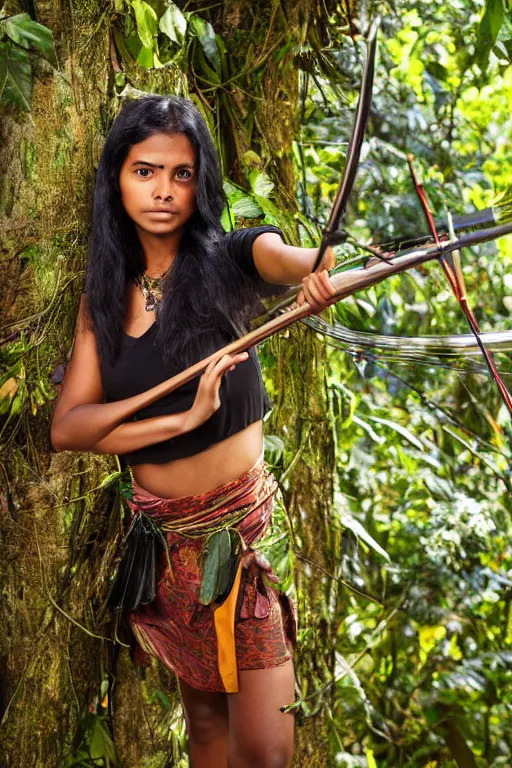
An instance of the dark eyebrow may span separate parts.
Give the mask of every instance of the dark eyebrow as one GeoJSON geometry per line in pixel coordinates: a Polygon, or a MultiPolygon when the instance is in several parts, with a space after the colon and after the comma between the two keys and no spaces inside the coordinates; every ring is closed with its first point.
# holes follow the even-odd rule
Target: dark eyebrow
{"type": "MultiPolygon", "coordinates": [[[[159,165],[152,163],[148,161],[139,160],[132,163],[132,167],[140,164],[141,165],[149,166],[153,168],[164,169],[165,165],[159,165]]],[[[176,166],[175,165],[175,169],[188,168],[193,168],[195,167],[194,163],[183,163],[176,166]]]]}
{"type": "Polygon", "coordinates": [[[140,160],[142,161],[136,161],[132,163],[132,167],[136,165],[144,165],[149,166],[155,168],[162,169],[165,167],[162,165],[157,165],[152,163],[148,161],[144,161],[140,160]]]}

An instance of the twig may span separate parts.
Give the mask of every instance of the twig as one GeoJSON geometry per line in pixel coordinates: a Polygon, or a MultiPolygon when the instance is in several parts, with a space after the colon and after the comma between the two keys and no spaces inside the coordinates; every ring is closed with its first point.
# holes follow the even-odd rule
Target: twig
{"type": "Polygon", "coordinates": [[[35,539],[40,563],[43,587],[46,593],[46,597],[50,600],[51,604],[69,621],[84,632],[91,637],[113,643],[115,641],[110,638],[98,635],[92,632],[78,622],[61,608],[52,597],[49,591],[46,580],[46,576],[41,552],[38,539],[37,526],[35,519],[34,520],[34,525],[35,539]]]}
{"type": "Polygon", "coordinates": [[[304,703],[324,694],[344,678],[374,646],[382,633],[387,627],[398,611],[405,597],[406,592],[405,589],[399,602],[386,619],[380,622],[374,632],[374,636],[367,644],[363,650],[359,653],[351,664],[347,664],[348,669],[339,676],[334,678],[324,685],[317,689],[307,696],[297,701],[290,705],[280,708],[281,712],[286,713],[290,712],[302,706],[304,703]]]}
{"type": "Polygon", "coordinates": [[[383,604],[381,601],[365,592],[363,592],[344,580],[327,571],[324,567],[312,561],[300,554],[298,550],[293,550],[298,559],[321,571],[331,579],[339,583],[354,592],[358,595],[373,602],[383,608],[383,604]]]}

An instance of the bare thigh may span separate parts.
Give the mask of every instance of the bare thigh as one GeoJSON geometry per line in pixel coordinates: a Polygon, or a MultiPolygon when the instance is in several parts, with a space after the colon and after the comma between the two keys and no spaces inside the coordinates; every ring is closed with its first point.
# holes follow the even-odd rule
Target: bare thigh
{"type": "Polygon", "coordinates": [[[281,713],[280,708],[294,702],[294,661],[290,660],[279,666],[263,669],[239,671],[239,693],[228,695],[229,729],[229,768],[286,768],[291,764],[294,748],[294,715],[281,713]]]}
{"type": "Polygon", "coordinates": [[[208,692],[195,689],[179,678],[180,691],[186,721],[189,741],[189,752],[191,768],[226,768],[227,764],[228,744],[228,718],[227,695],[223,693],[208,692]]]}

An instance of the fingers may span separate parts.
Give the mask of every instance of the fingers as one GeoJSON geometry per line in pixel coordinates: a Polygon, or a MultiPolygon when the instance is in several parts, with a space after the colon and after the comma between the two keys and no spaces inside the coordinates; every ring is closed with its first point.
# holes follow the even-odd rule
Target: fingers
{"type": "Polygon", "coordinates": [[[220,379],[224,373],[229,370],[233,370],[237,364],[246,360],[249,356],[247,352],[243,352],[233,355],[227,354],[210,362],[203,375],[218,377],[220,379]]]}
{"type": "Polygon", "coordinates": [[[187,413],[185,424],[185,431],[190,431],[204,423],[221,407],[220,388],[223,375],[229,370],[233,370],[239,363],[249,358],[247,351],[232,355],[224,355],[211,361],[200,378],[196,395],[192,406],[187,413]]]}
{"type": "Polygon", "coordinates": [[[312,273],[303,279],[303,288],[297,299],[297,302],[300,306],[306,302],[311,305],[312,309],[316,313],[321,311],[329,305],[330,301],[336,292],[329,278],[327,270],[317,273],[312,273]]]}
{"type": "Polygon", "coordinates": [[[223,375],[229,370],[233,370],[237,364],[246,360],[249,356],[247,352],[244,352],[233,355],[225,355],[210,362],[205,371],[201,377],[196,398],[198,402],[206,413],[211,413],[217,410],[220,406],[220,402],[219,391],[223,375]]]}
{"type": "Polygon", "coordinates": [[[303,280],[303,289],[297,300],[300,305],[307,301],[315,312],[321,311],[329,305],[330,301],[336,292],[329,279],[327,271],[316,274],[312,274],[303,280]]]}
{"type": "Polygon", "coordinates": [[[219,360],[214,368],[215,372],[220,376],[224,373],[229,370],[233,370],[238,363],[245,361],[248,357],[248,352],[243,352],[235,355],[225,355],[219,360]]]}

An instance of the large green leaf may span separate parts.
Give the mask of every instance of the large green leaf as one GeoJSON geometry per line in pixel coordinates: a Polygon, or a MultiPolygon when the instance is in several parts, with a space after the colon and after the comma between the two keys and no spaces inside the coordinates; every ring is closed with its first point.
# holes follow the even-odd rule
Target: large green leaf
{"type": "Polygon", "coordinates": [[[0,101],[6,102],[14,104],[23,110],[29,113],[32,93],[32,71],[29,56],[25,51],[14,48],[8,44],[0,42],[0,101]]]}
{"type": "Polygon", "coordinates": [[[232,212],[236,217],[251,218],[255,218],[262,215],[262,211],[259,205],[249,196],[239,195],[232,203],[230,201],[232,212]]]}
{"type": "Polygon", "coordinates": [[[173,3],[171,3],[159,21],[159,29],[173,42],[182,45],[183,43],[187,27],[187,20],[179,8],[173,3]]]}
{"type": "Polygon", "coordinates": [[[249,181],[252,191],[257,195],[264,198],[268,198],[275,186],[266,173],[255,170],[249,174],[249,181]]]}
{"type": "Polygon", "coordinates": [[[283,214],[271,201],[259,195],[255,194],[255,199],[261,207],[265,215],[265,222],[274,226],[282,227],[283,214]]]}
{"type": "Polygon", "coordinates": [[[230,552],[230,538],[227,531],[222,531],[211,536],[205,545],[205,554],[203,564],[203,574],[200,589],[199,600],[204,605],[210,605],[214,600],[217,588],[218,573],[221,563],[226,563],[230,552]]]}
{"type": "Polygon", "coordinates": [[[358,520],[349,513],[342,511],[340,515],[341,522],[344,528],[351,530],[357,538],[362,540],[371,548],[379,554],[389,562],[391,557],[366,530],[358,520]]]}
{"type": "Polygon", "coordinates": [[[154,39],[158,31],[158,19],[157,15],[151,6],[143,0],[132,0],[132,4],[135,14],[138,35],[144,47],[150,49],[154,48],[154,39]]]}
{"type": "Polygon", "coordinates": [[[137,57],[136,62],[141,67],[149,69],[154,67],[154,57],[152,48],[150,48],[143,46],[140,51],[137,57]]]}
{"type": "Polygon", "coordinates": [[[406,427],[390,420],[371,416],[366,416],[369,420],[386,426],[393,430],[402,436],[420,451],[424,452],[424,446],[406,427]]]}
{"type": "Polygon", "coordinates": [[[102,718],[97,717],[95,722],[90,744],[90,752],[91,756],[94,760],[103,759],[105,766],[116,765],[116,755],[114,745],[111,736],[105,723],[102,718]]]}
{"type": "Polygon", "coordinates": [[[482,18],[478,29],[477,42],[477,60],[484,69],[487,65],[489,54],[497,39],[505,18],[505,9],[503,0],[487,0],[482,18]]]}
{"type": "Polygon", "coordinates": [[[232,224],[232,217],[230,216],[230,212],[228,206],[225,206],[222,212],[220,222],[225,232],[229,232],[233,229],[232,224]]]}
{"type": "Polygon", "coordinates": [[[264,449],[267,460],[272,464],[276,464],[282,456],[285,449],[285,444],[279,436],[270,434],[264,436],[264,449]]]}
{"type": "Polygon", "coordinates": [[[252,197],[228,182],[223,185],[225,194],[228,198],[228,202],[232,212],[235,217],[248,218],[253,218],[260,217],[263,212],[261,208],[256,201],[252,197]]]}
{"type": "Polygon", "coordinates": [[[204,52],[206,56],[212,64],[218,75],[221,75],[221,57],[215,33],[211,24],[193,13],[189,18],[189,24],[197,36],[204,52]]]}
{"type": "Polygon", "coordinates": [[[4,32],[16,43],[26,49],[36,52],[53,66],[57,68],[57,62],[52,32],[46,27],[38,23],[31,18],[28,13],[21,13],[6,19],[0,22],[0,31],[4,32]]]}
{"type": "Polygon", "coordinates": [[[236,533],[224,529],[213,533],[208,539],[205,545],[205,551],[203,563],[203,573],[199,598],[200,602],[205,605],[209,605],[226,592],[233,580],[235,560],[238,550],[239,539],[236,533]]]}
{"type": "Polygon", "coordinates": [[[200,68],[205,76],[207,81],[212,84],[217,84],[221,82],[220,77],[214,69],[209,65],[207,57],[206,57],[203,49],[200,46],[197,51],[197,60],[199,64],[200,68]]]}

